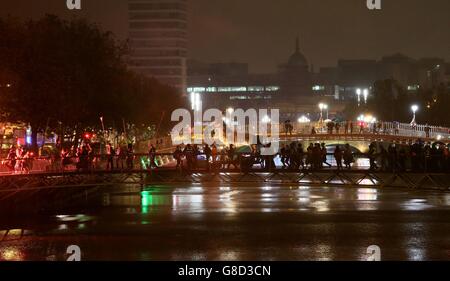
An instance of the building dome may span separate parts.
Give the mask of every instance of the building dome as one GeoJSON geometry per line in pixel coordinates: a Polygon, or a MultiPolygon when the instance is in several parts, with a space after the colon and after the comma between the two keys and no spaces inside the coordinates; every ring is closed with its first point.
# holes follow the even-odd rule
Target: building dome
{"type": "Polygon", "coordinates": [[[308,66],[308,63],[305,57],[300,51],[299,43],[299,39],[297,37],[296,42],[296,49],[294,54],[290,56],[288,63],[288,66],[308,66]]]}

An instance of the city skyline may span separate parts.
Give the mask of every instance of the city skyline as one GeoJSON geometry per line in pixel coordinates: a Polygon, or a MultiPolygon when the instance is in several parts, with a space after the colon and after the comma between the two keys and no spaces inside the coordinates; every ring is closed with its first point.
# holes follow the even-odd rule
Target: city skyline
{"type": "MultiPolygon", "coordinates": [[[[258,2],[258,13],[254,13],[255,1],[217,1],[191,0],[189,12],[189,47],[188,58],[209,62],[249,62],[250,71],[256,73],[273,72],[291,51],[293,38],[300,36],[301,50],[315,68],[334,66],[339,59],[379,59],[384,56],[396,53],[402,53],[415,59],[426,57],[440,57],[450,61],[450,37],[447,30],[450,20],[446,12],[450,9],[450,1],[434,0],[429,2],[400,0],[385,2],[381,11],[369,11],[365,6],[365,1],[355,0],[338,3],[331,1],[299,1],[283,0],[283,5],[264,0],[258,2]]],[[[127,0],[111,2],[112,1],[99,0],[94,3],[84,1],[82,11],[68,11],[63,0],[47,0],[34,3],[19,0],[2,4],[1,17],[10,14],[16,16],[20,14],[22,18],[39,17],[49,13],[65,17],[85,17],[89,20],[98,23],[105,30],[111,30],[120,41],[128,38],[128,19],[127,0]],[[32,8],[27,12],[23,11],[24,4],[32,8]]]]}

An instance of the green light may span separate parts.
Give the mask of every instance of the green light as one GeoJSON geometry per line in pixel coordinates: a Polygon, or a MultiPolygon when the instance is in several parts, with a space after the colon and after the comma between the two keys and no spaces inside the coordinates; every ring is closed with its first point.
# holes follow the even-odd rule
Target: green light
{"type": "Polygon", "coordinates": [[[147,160],[146,162],[147,158],[145,157],[141,157],[140,161],[141,159],[141,164],[143,169],[146,170],[148,165],[147,164],[147,160]]]}
{"type": "Polygon", "coordinates": [[[144,214],[148,214],[149,210],[149,208],[148,207],[153,205],[153,197],[149,191],[145,191],[141,192],[141,201],[142,213],[144,214]]]}

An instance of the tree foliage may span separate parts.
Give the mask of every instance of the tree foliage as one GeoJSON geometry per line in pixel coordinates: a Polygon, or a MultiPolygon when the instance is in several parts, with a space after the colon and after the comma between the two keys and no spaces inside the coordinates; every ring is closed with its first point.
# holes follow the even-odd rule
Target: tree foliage
{"type": "Polygon", "coordinates": [[[164,110],[169,111],[174,108],[183,106],[183,99],[175,90],[152,79],[141,76],[128,70],[126,64],[127,45],[115,39],[112,33],[102,31],[95,25],[84,20],[76,19],[69,21],[63,20],[55,16],[49,15],[40,20],[23,22],[10,18],[0,21],[0,84],[7,72],[12,87],[5,89],[5,87],[0,88],[0,106],[3,117],[10,121],[18,121],[30,123],[35,130],[49,125],[55,127],[62,122],[65,126],[76,127],[99,125],[99,117],[103,116],[106,123],[110,126],[122,127],[123,119],[128,123],[153,124],[159,123],[164,110]]]}

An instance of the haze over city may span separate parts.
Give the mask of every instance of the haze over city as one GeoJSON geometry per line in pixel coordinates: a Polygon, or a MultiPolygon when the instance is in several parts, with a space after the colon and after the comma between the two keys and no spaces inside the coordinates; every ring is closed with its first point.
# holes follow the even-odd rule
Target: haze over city
{"type": "MultiPolygon", "coordinates": [[[[278,1],[266,0],[191,0],[189,10],[189,58],[209,62],[249,62],[250,71],[258,73],[271,72],[292,52],[295,37],[300,36],[301,49],[312,65],[318,67],[335,65],[338,59],[378,59],[383,56],[400,52],[413,58],[430,57],[439,57],[450,60],[450,38],[446,26],[450,26],[450,1],[444,0],[397,0],[383,1],[382,11],[369,11],[366,6],[366,1],[360,0],[337,1],[331,0],[282,0],[278,1]]],[[[9,14],[23,18],[40,17],[47,13],[68,17],[86,17],[90,20],[99,23],[104,30],[111,30],[119,39],[124,40],[128,37],[128,13],[126,0],[108,0],[82,1],[82,11],[68,11],[64,0],[44,0],[31,2],[26,0],[7,1],[1,0],[0,17],[9,14]]]]}

